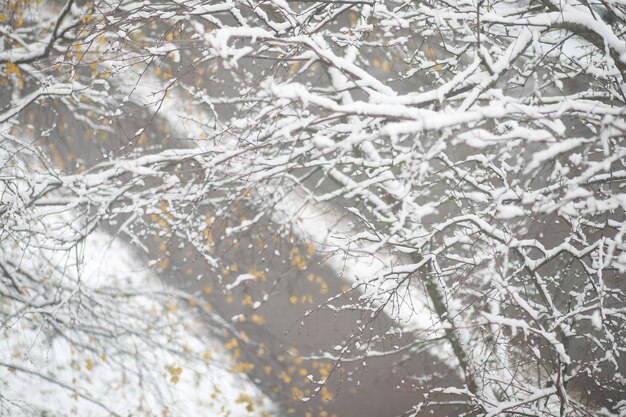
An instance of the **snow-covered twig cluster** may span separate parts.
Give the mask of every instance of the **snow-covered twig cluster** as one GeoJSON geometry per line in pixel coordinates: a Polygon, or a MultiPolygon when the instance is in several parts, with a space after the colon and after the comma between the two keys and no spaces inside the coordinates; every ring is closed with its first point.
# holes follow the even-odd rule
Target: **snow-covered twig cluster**
{"type": "MultiPolygon", "coordinates": [[[[228,229],[226,234],[244,234],[296,194],[303,205],[330,209],[347,225],[316,244],[318,248],[350,258],[366,256],[384,259],[379,270],[359,278],[350,294],[364,290],[359,303],[370,307],[371,317],[327,355],[341,361],[379,354],[367,336],[371,319],[383,311],[398,312],[419,304],[433,313],[397,351],[421,351],[424,340],[445,345],[444,361],[458,372],[461,382],[432,388],[429,397],[415,406],[415,414],[442,401],[466,404],[468,412],[546,416],[624,413],[624,403],[626,228],[625,212],[626,145],[626,7],[622,2],[484,1],[260,2],[255,1],[121,2],[114,7],[94,2],[88,12],[74,8],[72,14],[88,13],[60,35],[58,24],[44,50],[61,56],[75,44],[83,45],[81,58],[106,68],[108,98],[88,82],[88,69],[78,61],[58,62],[69,67],[75,83],[61,102],[87,116],[91,106],[110,119],[124,116],[136,90],[122,87],[117,77],[132,76],[137,90],[160,62],[175,69],[164,78],[152,104],[140,103],[155,114],[175,90],[194,146],[100,162],[81,174],[38,174],[4,186],[18,200],[0,205],[0,216],[38,206],[77,210],[83,228],[53,232],[55,243],[70,249],[105,220],[118,219],[121,231],[138,243],[145,234],[174,236],[191,244],[216,269],[221,261],[206,250],[206,218],[199,215],[201,207],[209,207],[217,218],[230,216],[229,206],[243,202],[259,214],[228,229]],[[161,228],[151,229],[150,216],[160,216],[161,228]],[[103,47],[97,51],[84,46],[101,40],[103,47]],[[94,91],[80,99],[78,89],[94,91]]],[[[14,99],[0,115],[8,124],[34,100],[62,91],[63,77],[24,57],[20,76],[42,84],[41,72],[58,82],[14,99]]],[[[337,296],[324,307],[352,309],[337,296]]],[[[135,149],[143,132],[142,128],[124,145],[135,149]]],[[[22,217],[13,217],[15,228],[26,227],[22,217]]],[[[24,52],[3,52],[6,62],[24,52]]],[[[297,223],[297,212],[289,214],[287,223],[297,223]]],[[[13,95],[19,90],[13,73],[13,95]]]]}

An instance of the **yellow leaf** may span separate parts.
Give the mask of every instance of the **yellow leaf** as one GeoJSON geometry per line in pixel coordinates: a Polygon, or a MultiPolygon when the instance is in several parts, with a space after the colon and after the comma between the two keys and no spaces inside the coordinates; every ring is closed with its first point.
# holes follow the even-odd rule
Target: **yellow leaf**
{"type": "Polygon", "coordinates": [[[315,252],[315,247],[309,242],[306,243],[306,248],[307,252],[309,255],[313,255],[315,252]]]}
{"type": "Polygon", "coordinates": [[[94,365],[94,364],[93,360],[87,358],[85,366],[87,370],[91,371],[93,369],[94,365]]]}
{"type": "Polygon", "coordinates": [[[322,390],[321,397],[323,401],[329,401],[333,399],[333,396],[326,388],[325,386],[322,390]]]}
{"type": "Polygon", "coordinates": [[[231,350],[236,347],[238,346],[238,340],[234,337],[228,341],[224,346],[227,350],[231,350]]]}
{"type": "Polygon", "coordinates": [[[171,374],[170,380],[173,384],[177,384],[178,383],[180,379],[180,375],[182,374],[183,369],[180,367],[171,367],[169,368],[170,376],[171,374]]]}
{"type": "Polygon", "coordinates": [[[388,60],[384,60],[382,63],[382,70],[385,72],[389,72],[390,68],[390,64],[388,60]]]}
{"type": "Polygon", "coordinates": [[[242,403],[249,403],[253,402],[252,397],[249,395],[242,392],[243,393],[240,393],[238,397],[235,401],[235,403],[241,404],[242,403]]]}
{"type": "Polygon", "coordinates": [[[8,75],[14,74],[19,77],[21,73],[21,72],[18,66],[15,64],[11,62],[10,62],[6,64],[6,66],[5,73],[8,75]]]}
{"type": "Polygon", "coordinates": [[[282,380],[285,384],[289,384],[291,382],[292,378],[283,371],[278,375],[278,378],[282,380]]]}
{"type": "Polygon", "coordinates": [[[289,75],[293,75],[296,73],[300,66],[300,63],[296,61],[297,62],[292,63],[289,67],[289,75]]]}
{"type": "Polygon", "coordinates": [[[242,305],[253,305],[253,300],[251,296],[249,295],[245,295],[243,301],[242,300],[242,305]]]}
{"type": "Polygon", "coordinates": [[[298,297],[294,295],[292,295],[289,299],[290,303],[292,304],[296,304],[298,301],[298,297]]]}
{"type": "Polygon", "coordinates": [[[157,267],[160,269],[167,269],[169,265],[169,259],[167,257],[159,258],[159,259],[157,263],[157,267]]]}
{"type": "Polygon", "coordinates": [[[352,26],[352,27],[356,25],[358,20],[357,17],[358,16],[354,13],[351,13],[349,14],[350,26],[352,26]]]}
{"type": "Polygon", "coordinates": [[[255,365],[251,363],[246,362],[242,362],[237,364],[231,369],[232,372],[237,373],[249,372],[253,370],[255,367],[255,365]]]}
{"type": "Polygon", "coordinates": [[[242,404],[246,404],[246,410],[250,413],[254,411],[253,398],[249,395],[244,393],[240,393],[239,397],[234,401],[237,403],[242,404]]]}
{"type": "Polygon", "coordinates": [[[302,256],[298,254],[298,255],[293,256],[291,259],[291,264],[301,271],[305,269],[306,269],[306,259],[302,256]]]}
{"type": "Polygon", "coordinates": [[[256,270],[255,268],[249,268],[248,273],[254,277],[256,281],[257,280],[263,282],[264,282],[267,280],[263,271],[256,270]]]}

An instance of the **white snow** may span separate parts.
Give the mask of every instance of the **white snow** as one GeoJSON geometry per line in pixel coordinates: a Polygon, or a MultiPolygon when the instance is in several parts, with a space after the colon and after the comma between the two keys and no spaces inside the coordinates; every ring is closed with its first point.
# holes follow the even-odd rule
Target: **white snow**
{"type": "MultiPolygon", "coordinates": [[[[168,288],[140,263],[129,247],[98,231],[88,237],[82,249],[85,264],[80,269],[82,290],[86,295],[93,289],[113,288],[118,291],[145,295],[129,297],[138,316],[136,332],[140,332],[141,315],[148,316],[158,335],[152,334],[152,343],[139,337],[127,337],[124,328],[130,323],[120,323],[119,345],[114,341],[109,347],[90,339],[80,340],[81,344],[56,336],[34,315],[25,315],[2,335],[3,348],[0,352],[0,391],[6,400],[0,415],[17,416],[21,415],[90,416],[130,415],[215,416],[242,416],[259,415],[263,412],[275,415],[276,411],[272,403],[242,374],[229,372],[233,360],[217,340],[210,337],[206,322],[191,311],[183,311],[183,306],[177,307],[172,297],[172,305],[162,305],[163,299],[150,297],[151,292],[167,293],[168,288]],[[117,355],[113,348],[137,350],[137,361],[117,355]],[[174,353],[178,346],[185,347],[182,355],[174,353]]],[[[22,261],[24,268],[38,264],[31,252],[22,261]]],[[[107,309],[117,307],[102,305],[102,320],[106,320],[107,309]]],[[[81,313],[76,311],[77,324],[90,325],[81,318],[81,313]]],[[[64,334],[70,337],[77,337],[70,328],[63,328],[64,334]]],[[[67,265],[75,264],[76,257],[62,261],[67,265]]],[[[71,274],[74,267],[65,272],[71,274]]]]}

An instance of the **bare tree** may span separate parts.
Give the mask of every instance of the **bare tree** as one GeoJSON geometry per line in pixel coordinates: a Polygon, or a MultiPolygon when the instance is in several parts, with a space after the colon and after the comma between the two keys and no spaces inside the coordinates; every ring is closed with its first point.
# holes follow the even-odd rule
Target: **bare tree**
{"type": "Polygon", "coordinates": [[[19,117],[42,98],[68,109],[75,122],[104,132],[116,121],[141,110],[185,126],[172,135],[189,141],[176,149],[144,151],[144,143],[157,138],[156,117],[127,136],[117,155],[80,173],[36,172],[27,164],[3,177],[3,209],[3,243],[29,223],[28,235],[43,233],[59,248],[70,249],[105,222],[139,245],[147,235],[171,238],[190,247],[217,272],[225,266],[219,254],[208,249],[207,225],[226,224],[219,239],[238,239],[270,217],[336,260],[377,259],[376,267],[356,278],[350,291],[333,295],[320,309],[351,310],[357,297],[363,316],[358,327],[322,356],[344,363],[382,354],[371,328],[378,315],[391,314],[398,322],[388,333],[403,334],[394,350],[405,353],[405,361],[425,349],[432,349],[457,377],[444,384],[427,383],[415,375],[416,396],[415,415],[446,404],[461,404],[467,413],[486,415],[618,415],[625,412],[624,351],[625,194],[626,6],[619,2],[488,1],[433,1],[250,2],[246,1],[95,2],[79,7],[70,1],[49,19],[18,26],[19,12],[9,19],[16,30],[4,32],[5,49],[0,55],[7,77],[2,96],[11,98],[0,114],[6,140],[18,143],[19,117]],[[39,219],[22,217],[41,206],[77,213],[63,224],[64,234],[36,230],[39,219]],[[327,213],[329,233],[321,237],[301,226],[297,218],[307,209],[327,213]],[[243,220],[231,211],[240,204],[254,214],[243,220]],[[411,329],[400,323],[417,316],[411,329]]]}

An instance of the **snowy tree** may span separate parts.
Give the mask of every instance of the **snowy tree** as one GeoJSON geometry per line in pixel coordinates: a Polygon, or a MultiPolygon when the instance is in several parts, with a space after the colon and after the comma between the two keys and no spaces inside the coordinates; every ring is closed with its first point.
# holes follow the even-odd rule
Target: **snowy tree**
{"type": "MultiPolygon", "coordinates": [[[[404,362],[428,348],[455,375],[444,383],[416,375],[409,382],[415,389],[414,415],[454,404],[462,412],[483,415],[619,415],[626,412],[625,351],[625,195],[626,5],[618,1],[319,1],[288,2],[280,1],[98,1],[78,5],[72,2],[42,5],[10,1],[2,19],[3,108],[0,112],[3,140],[2,247],[19,243],[13,262],[26,250],[70,251],[98,228],[107,228],[150,254],[147,239],[156,237],[191,252],[230,288],[260,277],[248,273],[229,283],[221,272],[228,266],[219,242],[239,242],[270,219],[281,236],[294,235],[332,263],[352,268],[353,287],[331,297],[316,309],[340,313],[357,309],[363,317],[341,343],[319,354],[341,365],[385,354],[387,338],[374,335],[373,324],[384,313],[396,320],[386,334],[400,340],[390,350],[402,353],[404,362]],[[53,148],[51,162],[27,139],[62,134],[123,138],[117,147],[102,150],[96,161],[65,156],[53,148]],[[167,145],[159,138],[166,132],[172,140],[167,145]],[[28,151],[38,163],[20,157],[28,151]],[[317,221],[302,221],[313,212],[317,221]]],[[[53,293],[60,283],[27,276],[15,278],[11,264],[3,269],[4,297],[34,309],[19,280],[32,280],[30,292],[53,293]]],[[[290,255],[293,267],[305,269],[306,260],[297,249],[290,255]]],[[[322,392],[325,380],[314,380],[313,396],[322,392]]],[[[167,270],[169,258],[160,255],[155,266],[167,270]]]]}

